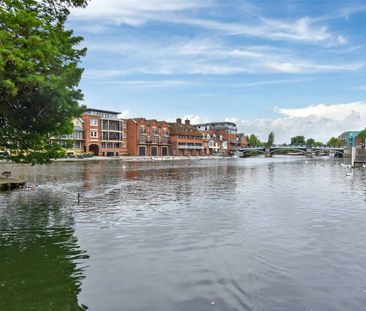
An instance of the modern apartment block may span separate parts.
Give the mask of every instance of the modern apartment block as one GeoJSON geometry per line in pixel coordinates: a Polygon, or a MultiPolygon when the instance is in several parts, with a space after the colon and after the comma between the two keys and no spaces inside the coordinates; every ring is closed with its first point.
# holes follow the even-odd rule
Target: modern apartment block
{"type": "Polygon", "coordinates": [[[88,108],[82,116],[84,131],[84,152],[92,152],[98,156],[119,156],[127,154],[127,129],[125,121],[118,118],[119,112],[88,108]]]}
{"type": "Polygon", "coordinates": [[[235,123],[231,122],[212,122],[210,123],[199,124],[193,125],[201,132],[208,132],[212,138],[213,137],[217,138],[221,140],[220,147],[220,153],[223,155],[230,155],[234,153],[236,149],[237,143],[237,128],[235,123]]]}
{"type": "Polygon", "coordinates": [[[164,121],[150,120],[143,118],[135,118],[126,120],[127,121],[128,143],[127,142],[128,150],[128,154],[135,156],[169,156],[170,134],[170,127],[168,123],[164,121]]]}
{"type": "Polygon", "coordinates": [[[171,147],[171,155],[182,156],[197,156],[204,155],[203,136],[201,132],[196,129],[193,125],[191,125],[189,120],[185,120],[184,125],[179,117],[175,123],[169,123],[171,130],[170,135],[171,147]]]}

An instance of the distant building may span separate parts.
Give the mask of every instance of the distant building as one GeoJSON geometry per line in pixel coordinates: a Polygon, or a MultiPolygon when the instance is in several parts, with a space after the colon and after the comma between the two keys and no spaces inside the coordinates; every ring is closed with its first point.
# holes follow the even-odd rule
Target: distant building
{"type": "Polygon", "coordinates": [[[248,147],[249,143],[247,138],[245,134],[243,133],[238,133],[237,136],[237,147],[241,148],[245,148],[248,147]]]}
{"type": "Polygon", "coordinates": [[[127,128],[124,120],[118,118],[119,112],[88,108],[82,116],[82,119],[84,123],[84,152],[92,152],[98,156],[119,156],[127,154],[127,128]]]}
{"type": "Polygon", "coordinates": [[[168,156],[169,154],[170,140],[169,142],[170,132],[170,127],[167,122],[163,121],[152,120],[148,120],[144,118],[127,119],[127,138],[128,154],[135,156],[168,156]]]}
{"type": "Polygon", "coordinates": [[[229,155],[233,154],[236,150],[237,140],[237,128],[235,123],[231,122],[210,122],[212,123],[196,124],[194,125],[199,131],[204,132],[209,132],[211,136],[215,135],[216,138],[221,138],[220,149],[220,153],[223,155],[229,155]]]}
{"type": "Polygon", "coordinates": [[[207,155],[220,155],[221,146],[222,142],[222,137],[218,136],[215,135],[217,134],[212,134],[211,135],[209,131],[203,131],[205,132],[200,132],[202,133],[202,137],[204,154],[207,155]]]}
{"type": "Polygon", "coordinates": [[[201,132],[197,130],[195,126],[191,125],[189,120],[185,120],[184,125],[179,117],[175,123],[169,123],[171,131],[170,136],[171,146],[170,144],[171,151],[171,155],[182,156],[196,156],[205,155],[204,151],[203,142],[203,136],[201,132]]]}
{"type": "Polygon", "coordinates": [[[360,131],[348,131],[343,133],[337,138],[340,140],[344,142],[348,145],[351,146],[355,146],[356,144],[356,138],[360,131]]]}

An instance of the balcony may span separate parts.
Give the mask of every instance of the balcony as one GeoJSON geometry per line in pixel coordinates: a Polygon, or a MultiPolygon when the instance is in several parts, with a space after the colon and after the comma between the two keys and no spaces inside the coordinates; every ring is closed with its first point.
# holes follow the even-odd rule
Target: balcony
{"type": "Polygon", "coordinates": [[[178,149],[183,149],[198,150],[203,150],[204,148],[203,146],[199,146],[185,145],[178,145],[178,149]]]}

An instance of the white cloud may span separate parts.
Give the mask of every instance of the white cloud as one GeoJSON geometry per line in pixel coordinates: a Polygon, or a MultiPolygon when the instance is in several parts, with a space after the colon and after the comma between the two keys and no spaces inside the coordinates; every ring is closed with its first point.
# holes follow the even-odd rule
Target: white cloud
{"type": "Polygon", "coordinates": [[[273,119],[268,118],[264,118],[252,120],[244,120],[236,118],[226,118],[227,121],[237,122],[238,130],[245,132],[247,135],[254,133],[259,136],[261,140],[265,141],[272,130],[275,134],[276,143],[289,143],[292,136],[303,135],[308,138],[312,138],[326,143],[330,137],[339,136],[342,132],[352,130],[360,130],[366,127],[366,103],[360,102],[356,103],[325,105],[315,105],[303,108],[295,109],[276,109],[285,116],[273,119]]]}
{"type": "Polygon", "coordinates": [[[278,108],[275,110],[285,116],[273,119],[268,118],[264,118],[252,120],[244,120],[236,118],[226,118],[227,121],[236,122],[239,130],[249,134],[256,133],[264,142],[268,137],[268,135],[272,130],[275,134],[275,143],[289,143],[292,136],[303,135],[308,138],[312,138],[326,143],[330,137],[339,136],[342,132],[352,130],[360,130],[366,127],[366,103],[360,102],[353,103],[328,105],[319,104],[303,108],[287,109],[278,108]]]}
{"type": "Polygon", "coordinates": [[[178,0],[100,0],[91,0],[86,8],[72,10],[72,17],[79,19],[96,20],[106,23],[112,22],[116,24],[124,24],[132,26],[140,26],[153,19],[159,19],[159,16],[164,13],[184,11],[184,10],[201,8],[209,6],[210,0],[199,0],[201,1],[187,0],[184,1],[178,0]]]}
{"type": "Polygon", "coordinates": [[[328,105],[323,104],[313,105],[307,107],[301,108],[276,108],[277,112],[291,118],[295,117],[299,117],[303,118],[311,116],[315,116],[319,117],[328,118],[334,120],[341,121],[352,112],[357,112],[363,120],[366,120],[366,104],[362,102],[351,102],[353,103],[348,103],[328,105]]]}
{"type": "Polygon", "coordinates": [[[182,120],[190,120],[191,125],[192,124],[196,124],[205,123],[209,122],[209,118],[195,115],[191,114],[190,114],[182,117],[182,120]]]}
{"type": "Polygon", "coordinates": [[[114,70],[105,69],[111,76],[115,73],[128,74],[140,73],[147,74],[160,74],[164,75],[179,74],[225,75],[247,73],[288,73],[293,74],[306,73],[356,71],[364,68],[365,62],[344,62],[342,57],[341,63],[327,60],[327,65],[310,59],[304,59],[293,54],[286,49],[267,46],[233,46],[218,39],[214,40],[205,39],[199,40],[180,40],[169,38],[154,40],[129,38],[124,42],[87,42],[92,52],[102,52],[105,56],[118,57],[118,61],[113,64],[114,70]]]}
{"type": "Polygon", "coordinates": [[[124,112],[123,110],[119,116],[120,118],[125,119],[130,118],[132,117],[132,113],[128,110],[124,110],[124,112]]]}
{"type": "MultiPolygon", "coordinates": [[[[146,23],[154,21],[177,24],[199,28],[212,30],[219,34],[230,35],[237,35],[261,38],[269,40],[279,40],[309,43],[324,43],[333,45],[346,44],[347,40],[344,35],[336,34],[331,32],[326,25],[318,25],[329,19],[343,17],[345,13],[338,13],[324,17],[312,18],[306,16],[293,20],[275,19],[262,16],[258,7],[251,5],[247,6],[243,11],[249,11],[251,16],[255,18],[255,22],[249,22],[245,20],[240,23],[236,23],[224,22],[219,20],[196,17],[198,10],[210,9],[218,5],[220,1],[210,0],[133,0],[92,0],[86,8],[73,10],[71,15],[73,19],[91,21],[95,22],[91,25],[90,31],[99,31],[102,27],[96,27],[95,21],[104,24],[128,25],[134,27],[140,27],[145,25],[146,23]]],[[[349,9],[346,14],[352,14],[356,11],[349,9]]],[[[88,28],[83,27],[85,31],[89,31],[88,28]]]]}
{"type": "Polygon", "coordinates": [[[143,88],[156,88],[175,87],[187,85],[191,84],[193,83],[189,81],[179,80],[112,80],[108,81],[99,81],[91,82],[88,84],[101,85],[111,85],[120,86],[128,88],[134,88],[138,89],[143,88]]]}
{"type": "MultiPolygon", "coordinates": [[[[183,124],[185,121],[186,120],[190,120],[190,124],[197,124],[210,122],[210,119],[207,117],[200,116],[192,114],[187,114],[189,115],[179,116],[180,119],[181,117],[183,124]]],[[[169,118],[168,117],[167,122],[174,122],[177,120],[174,118],[169,118]]]]}

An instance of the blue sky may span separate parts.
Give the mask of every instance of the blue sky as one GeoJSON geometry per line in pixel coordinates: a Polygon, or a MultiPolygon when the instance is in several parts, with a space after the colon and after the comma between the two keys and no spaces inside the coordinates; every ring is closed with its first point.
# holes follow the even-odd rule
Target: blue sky
{"type": "Polygon", "coordinates": [[[270,131],[275,131],[276,142],[287,142],[292,135],[302,135],[325,141],[331,136],[337,135],[344,131],[361,129],[366,126],[366,49],[366,1],[308,0],[283,1],[279,0],[252,1],[240,0],[92,0],[87,8],[73,11],[69,23],[76,33],[84,37],[84,44],[88,49],[88,54],[83,63],[85,72],[80,85],[85,95],[85,104],[91,107],[121,111],[123,117],[140,117],[173,120],[177,117],[189,117],[194,122],[230,120],[236,122],[240,130],[248,134],[256,133],[265,141],[270,131]]]}

